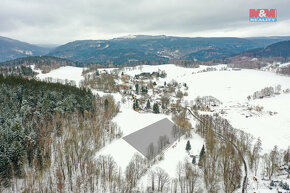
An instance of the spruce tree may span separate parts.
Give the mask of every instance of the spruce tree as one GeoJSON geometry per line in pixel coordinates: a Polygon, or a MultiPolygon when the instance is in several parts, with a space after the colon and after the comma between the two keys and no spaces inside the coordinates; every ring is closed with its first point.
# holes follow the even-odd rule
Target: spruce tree
{"type": "Polygon", "coordinates": [[[188,139],[186,146],[186,151],[190,151],[191,149],[191,145],[189,140],[188,139]]]}
{"type": "Polygon", "coordinates": [[[134,110],[138,110],[139,108],[139,103],[137,99],[136,100],[133,104],[133,108],[134,110]]]}
{"type": "Polygon", "coordinates": [[[135,84],[135,91],[137,95],[139,92],[139,84],[135,84]]]}
{"type": "Polygon", "coordinates": [[[104,106],[105,110],[107,111],[109,106],[109,102],[108,99],[105,99],[104,106]]]}
{"type": "Polygon", "coordinates": [[[202,160],[204,156],[205,152],[205,149],[204,144],[202,148],[203,149],[201,149],[199,157],[199,161],[198,165],[201,166],[202,160]]]}
{"type": "Polygon", "coordinates": [[[154,103],[153,108],[153,113],[158,114],[159,112],[159,107],[157,103],[154,103]]]}
{"type": "Polygon", "coordinates": [[[192,164],[196,164],[196,157],[194,156],[193,155],[192,164]]]}
{"type": "Polygon", "coordinates": [[[149,99],[147,100],[146,109],[150,109],[151,107],[151,105],[149,99]]]}

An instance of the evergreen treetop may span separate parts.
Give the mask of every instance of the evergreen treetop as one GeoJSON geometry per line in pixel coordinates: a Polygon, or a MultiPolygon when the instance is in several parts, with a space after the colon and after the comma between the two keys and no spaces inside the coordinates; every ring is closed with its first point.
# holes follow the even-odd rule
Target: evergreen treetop
{"type": "Polygon", "coordinates": [[[188,139],[186,146],[186,151],[190,151],[191,149],[191,145],[189,140],[188,139]]]}

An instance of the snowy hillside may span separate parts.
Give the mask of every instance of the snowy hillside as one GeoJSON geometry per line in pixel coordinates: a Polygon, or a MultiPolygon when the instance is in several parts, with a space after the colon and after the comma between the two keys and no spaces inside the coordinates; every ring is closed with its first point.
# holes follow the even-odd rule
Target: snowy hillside
{"type": "MultiPolygon", "coordinates": [[[[182,103],[185,105],[193,104],[195,99],[199,96],[212,96],[219,100],[221,104],[217,106],[212,106],[210,112],[200,112],[212,115],[218,113],[235,127],[251,134],[256,138],[260,138],[262,141],[263,152],[269,152],[276,144],[278,148],[287,149],[290,144],[290,118],[289,114],[290,104],[290,93],[283,92],[290,88],[290,77],[284,76],[280,76],[272,72],[253,70],[234,70],[229,68],[225,65],[211,66],[201,66],[198,68],[185,68],[176,66],[171,64],[166,65],[127,67],[118,70],[119,76],[121,73],[133,77],[141,73],[152,73],[158,71],[162,71],[166,72],[167,76],[156,80],[157,86],[162,87],[166,82],[168,83],[174,80],[181,84],[186,84],[188,88],[185,92],[189,93],[183,98],[182,103]],[[266,87],[275,87],[281,84],[281,92],[274,96],[255,99],[247,99],[248,96],[252,96],[254,92],[258,91],[266,87]],[[259,111],[251,110],[250,107],[255,107],[260,105],[263,110],[259,111]]],[[[119,93],[112,93],[115,99],[120,105],[120,112],[113,120],[121,130],[124,136],[139,130],[151,124],[164,118],[172,119],[171,114],[167,115],[163,114],[153,114],[149,112],[138,112],[132,109],[133,103],[129,98],[125,101],[121,102],[124,97],[119,93]]],[[[158,167],[163,169],[172,177],[176,176],[176,167],[178,163],[185,160],[192,161],[185,149],[186,143],[188,139],[183,136],[172,145],[166,148],[162,159],[150,168],[153,169],[158,167]]],[[[143,155],[121,138],[115,140],[110,144],[101,149],[96,155],[96,158],[101,155],[112,155],[118,166],[125,170],[134,154],[143,155]]],[[[75,67],[62,67],[45,74],[39,74],[38,76],[41,80],[50,77],[57,79],[62,79],[73,80],[79,85],[80,81],[84,79],[82,75],[83,69],[75,67]]],[[[204,143],[204,139],[192,130],[192,138],[189,139],[192,147],[191,154],[198,156],[200,150],[204,143]]],[[[139,186],[143,187],[147,185],[149,178],[147,173],[139,180],[139,186]]],[[[93,93],[102,95],[111,94],[96,89],[92,89],[93,93]]],[[[99,69],[99,73],[106,72],[111,72],[117,69],[99,69]]],[[[257,192],[272,192],[263,186],[264,190],[260,190],[257,192]]],[[[197,121],[192,118],[191,122],[194,126],[197,121]]]]}

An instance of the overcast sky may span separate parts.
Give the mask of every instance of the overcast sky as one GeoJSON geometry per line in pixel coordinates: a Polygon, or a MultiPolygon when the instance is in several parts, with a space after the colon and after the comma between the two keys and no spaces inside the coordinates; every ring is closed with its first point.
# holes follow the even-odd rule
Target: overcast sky
{"type": "Polygon", "coordinates": [[[133,34],[189,36],[191,37],[204,36],[204,37],[215,36],[247,37],[252,36],[290,36],[290,0],[0,0],[0,36],[4,36],[31,43],[46,44],[62,44],[73,40],[94,39],[106,39],[133,34]],[[249,8],[273,8],[277,9],[278,15],[278,22],[274,23],[249,23],[249,8]]]}

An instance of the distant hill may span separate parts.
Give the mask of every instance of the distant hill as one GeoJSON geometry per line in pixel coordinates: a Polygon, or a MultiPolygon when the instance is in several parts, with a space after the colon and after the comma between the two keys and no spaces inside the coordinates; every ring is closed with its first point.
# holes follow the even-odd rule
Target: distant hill
{"type": "Polygon", "coordinates": [[[133,36],[108,40],[81,40],[72,42],[58,47],[50,52],[49,55],[86,63],[113,64],[158,64],[167,63],[173,60],[188,60],[207,61],[219,58],[227,57],[238,53],[257,48],[265,47],[269,45],[286,39],[290,40],[290,37],[277,37],[245,38],[233,38],[229,37],[223,38],[195,38],[181,37],[159,36],[147,36],[141,35],[139,36],[133,36]]]}
{"type": "MultiPolygon", "coordinates": [[[[136,36],[132,36],[117,38],[109,40],[80,40],[68,43],[64,45],[54,48],[55,45],[46,45],[45,48],[4,37],[0,37],[0,62],[12,60],[19,58],[31,56],[42,56],[47,55],[70,60],[72,61],[64,61],[69,63],[73,61],[78,63],[95,63],[105,65],[114,64],[112,65],[155,64],[161,64],[170,62],[175,63],[187,63],[191,61],[203,61],[201,62],[222,61],[226,58],[240,54],[238,53],[257,55],[261,54],[263,49],[271,44],[286,40],[290,40],[290,37],[266,37],[244,38],[225,37],[215,38],[204,38],[200,37],[196,38],[164,36],[153,36],[140,35],[136,36]]],[[[15,63],[25,61],[23,59],[11,62],[11,64],[15,63]]],[[[31,57],[25,62],[33,62],[31,57]]],[[[42,58],[42,62],[48,62],[43,60],[46,58],[42,58]]],[[[65,62],[59,60],[57,62],[65,62]]],[[[53,60],[49,62],[54,63],[53,60]]],[[[280,54],[285,54],[281,52],[280,54]]]]}
{"type": "Polygon", "coordinates": [[[1,61],[0,66],[26,66],[35,65],[35,67],[40,69],[44,72],[42,73],[46,73],[53,69],[59,68],[61,66],[79,66],[77,63],[66,59],[59,58],[52,56],[30,56],[28,57],[18,58],[10,61],[2,62],[1,61]]]}
{"type": "Polygon", "coordinates": [[[229,63],[235,66],[235,67],[248,68],[259,68],[264,66],[268,63],[277,62],[286,62],[290,61],[290,41],[288,40],[289,41],[284,41],[272,44],[264,48],[259,48],[243,52],[232,57],[227,58],[227,63],[229,63]]]}
{"type": "Polygon", "coordinates": [[[239,56],[243,56],[259,58],[265,58],[276,57],[289,58],[290,56],[290,41],[288,40],[289,41],[284,41],[276,43],[270,45],[265,48],[260,48],[244,52],[239,54],[239,56]]]}
{"type": "Polygon", "coordinates": [[[49,51],[49,49],[40,47],[38,46],[27,43],[12,39],[0,36],[0,62],[11,60],[22,57],[31,56],[38,56],[47,54],[49,51]]]}

